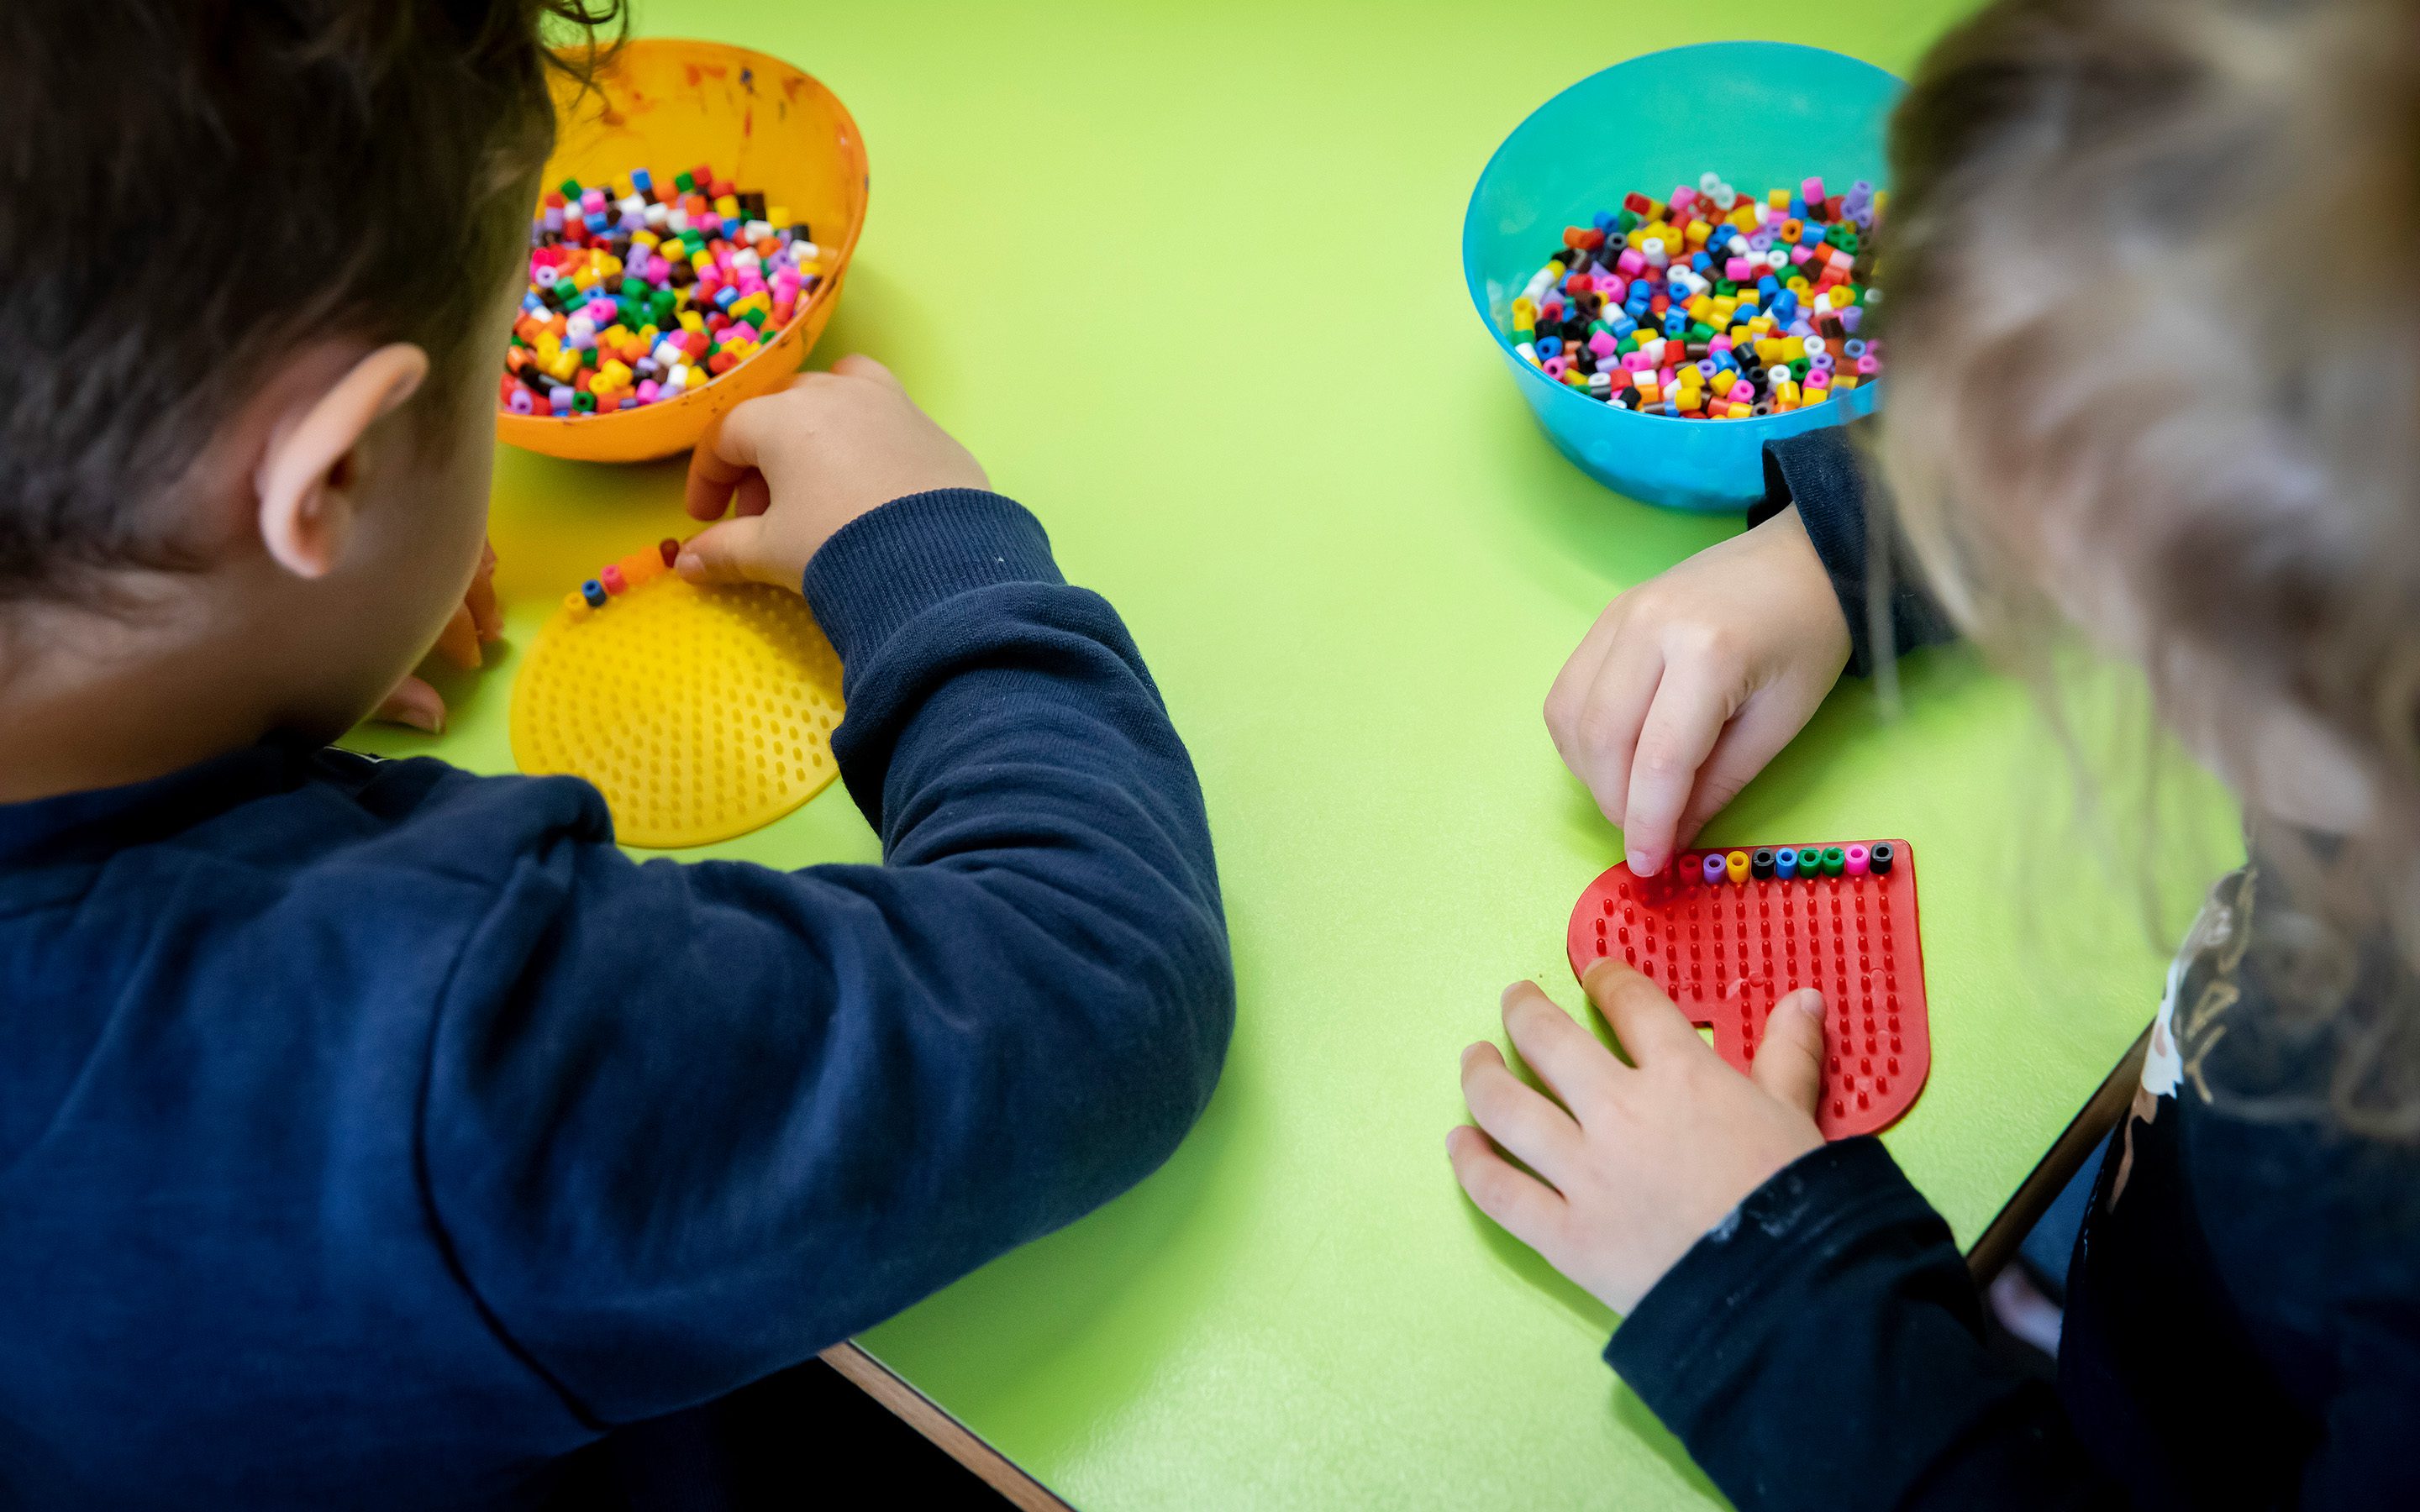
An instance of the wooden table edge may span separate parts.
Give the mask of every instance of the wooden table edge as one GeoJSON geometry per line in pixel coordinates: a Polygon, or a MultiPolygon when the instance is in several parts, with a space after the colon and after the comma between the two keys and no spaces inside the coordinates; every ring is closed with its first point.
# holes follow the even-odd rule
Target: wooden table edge
{"type": "Polygon", "coordinates": [[[824,1350],[819,1358],[991,1487],[1022,1512],[1076,1512],[1073,1507],[976,1435],[973,1431],[850,1340],[824,1350]]]}
{"type": "MultiPolygon", "coordinates": [[[[1968,1267],[1978,1288],[1987,1286],[2014,1254],[2027,1233],[2131,1105],[2140,1077],[2149,1032],[2147,1026],[1966,1254],[1968,1267]]],[[[821,1359],[1025,1512],[1075,1512],[1074,1508],[854,1342],[845,1342],[822,1351],[821,1359]]]]}

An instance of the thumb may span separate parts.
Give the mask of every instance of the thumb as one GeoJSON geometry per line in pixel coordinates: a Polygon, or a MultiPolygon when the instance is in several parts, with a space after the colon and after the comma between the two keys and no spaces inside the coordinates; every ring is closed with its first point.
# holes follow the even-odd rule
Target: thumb
{"type": "Polygon", "coordinates": [[[833,363],[830,372],[840,376],[869,378],[879,382],[895,391],[904,392],[904,385],[887,366],[876,359],[861,353],[850,353],[833,363]]]}
{"type": "Polygon", "coordinates": [[[684,541],[674,566],[682,578],[692,583],[772,582],[795,588],[799,585],[770,568],[767,556],[765,537],[768,515],[737,517],[715,525],[684,541]]]}
{"type": "Polygon", "coordinates": [[[1818,1107],[1823,1048],[1823,996],[1812,988],[1798,990],[1785,996],[1769,1016],[1752,1065],[1751,1077],[1766,1094],[1811,1117],[1818,1107]]]}

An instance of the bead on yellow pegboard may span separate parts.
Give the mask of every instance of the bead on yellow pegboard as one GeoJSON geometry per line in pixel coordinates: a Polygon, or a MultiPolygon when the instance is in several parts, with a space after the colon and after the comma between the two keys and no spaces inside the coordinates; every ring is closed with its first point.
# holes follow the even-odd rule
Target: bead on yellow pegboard
{"type": "Polygon", "coordinates": [[[516,680],[509,719],[515,763],[529,775],[573,774],[593,781],[608,803],[619,841],[653,849],[697,845],[743,834],[781,817],[818,794],[838,774],[829,741],[843,714],[840,660],[799,594],[768,584],[698,587],[667,572],[628,589],[591,613],[559,609],[538,634],[516,680]]]}

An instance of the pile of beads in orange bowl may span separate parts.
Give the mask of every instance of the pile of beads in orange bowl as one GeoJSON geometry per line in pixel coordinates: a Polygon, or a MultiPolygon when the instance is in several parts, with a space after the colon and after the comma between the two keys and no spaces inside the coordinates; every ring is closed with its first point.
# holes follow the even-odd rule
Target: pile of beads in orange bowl
{"type": "Polygon", "coordinates": [[[789,323],[822,282],[826,267],[806,225],[752,192],[740,192],[704,164],[659,184],[645,168],[632,173],[630,193],[568,180],[548,193],[533,224],[528,284],[514,327],[499,393],[502,407],[515,414],[569,417],[633,409],[675,397],[725,374],[789,323]]]}
{"type": "Polygon", "coordinates": [[[1512,341],[1520,357],[1580,393],[1626,409],[1683,419],[1743,419],[1797,409],[1874,379],[1883,370],[1882,342],[1859,332],[1879,295],[1869,286],[1870,242],[1887,198],[1862,180],[1833,195],[1818,177],[1758,198],[1742,195],[1711,171],[1661,202],[1633,191],[1619,210],[1597,213],[1590,225],[1566,227],[1562,242],[1512,304],[1512,341]]]}

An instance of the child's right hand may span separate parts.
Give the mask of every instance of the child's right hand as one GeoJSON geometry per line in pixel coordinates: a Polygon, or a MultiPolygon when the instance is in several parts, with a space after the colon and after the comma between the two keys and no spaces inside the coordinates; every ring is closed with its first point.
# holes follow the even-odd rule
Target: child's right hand
{"type": "Polygon", "coordinates": [[[1623,829],[1626,858],[1635,872],[1650,875],[1661,868],[1801,730],[1848,664],[1851,638],[1827,574],[1793,506],[1743,534],[1714,545],[1614,599],[1559,673],[1544,709],[1549,732],[1567,766],[1589,786],[1605,816],[1623,829]]]}
{"type": "Polygon", "coordinates": [[[917,407],[887,368],[869,357],[845,356],[827,373],[801,374],[778,392],[739,404],[704,437],[692,454],[686,491],[687,511],[697,519],[717,519],[736,498],[734,516],[687,541],[675,565],[683,577],[700,582],[752,580],[799,588],[808,562],[830,536],[855,517],[908,494],[951,487],[987,488],[989,479],[972,456],[917,407]]]}

